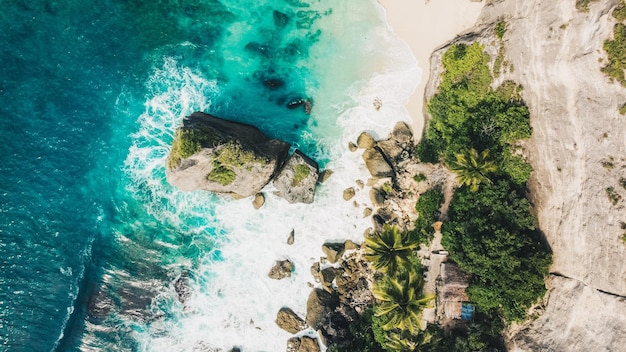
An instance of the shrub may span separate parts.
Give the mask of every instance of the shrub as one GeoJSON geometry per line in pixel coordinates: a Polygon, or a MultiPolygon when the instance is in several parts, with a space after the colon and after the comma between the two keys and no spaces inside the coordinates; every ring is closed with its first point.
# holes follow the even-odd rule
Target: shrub
{"type": "Polygon", "coordinates": [[[418,200],[416,204],[416,210],[418,214],[418,217],[415,223],[415,233],[419,242],[425,244],[431,241],[434,233],[434,230],[432,226],[434,222],[438,221],[440,213],[439,211],[444,199],[444,195],[441,189],[437,188],[433,188],[423,193],[418,200]]]}
{"type": "Polygon", "coordinates": [[[295,172],[294,177],[292,183],[293,185],[297,185],[301,183],[302,181],[308,177],[310,173],[310,169],[307,165],[299,164],[295,166],[295,172]]]}
{"type": "Polygon", "coordinates": [[[626,4],[623,2],[621,2],[614,10],[612,14],[612,16],[616,19],[621,22],[625,20],[626,20],[626,4]]]}
{"type": "Polygon", "coordinates": [[[419,173],[413,177],[414,181],[419,182],[421,182],[427,180],[427,178],[423,173],[419,173]]]}
{"type": "Polygon", "coordinates": [[[502,20],[496,24],[494,32],[497,37],[498,37],[501,41],[507,29],[507,24],[506,22],[502,20]]]}
{"type": "Polygon", "coordinates": [[[609,199],[613,205],[617,205],[618,202],[622,199],[621,195],[620,195],[615,191],[614,187],[610,187],[606,188],[606,193],[609,199]]]}
{"type": "Polygon", "coordinates": [[[576,0],[576,4],[575,5],[577,10],[581,12],[588,12],[589,10],[589,4],[598,0],[576,0]]]}
{"type": "Polygon", "coordinates": [[[626,87],[626,80],[624,74],[624,69],[626,69],[626,25],[619,23],[614,26],[614,33],[612,41],[609,39],[604,42],[603,47],[608,57],[608,64],[600,69],[611,81],[615,80],[625,87],[626,87]]]}

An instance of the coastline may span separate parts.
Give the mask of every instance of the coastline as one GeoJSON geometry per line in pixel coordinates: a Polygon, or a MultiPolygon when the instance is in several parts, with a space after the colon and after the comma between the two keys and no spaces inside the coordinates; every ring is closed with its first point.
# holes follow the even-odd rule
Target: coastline
{"type": "Polygon", "coordinates": [[[458,34],[474,26],[484,5],[483,1],[475,2],[468,0],[377,0],[384,9],[387,23],[398,36],[406,42],[415,56],[422,71],[422,75],[419,83],[410,98],[406,107],[410,115],[414,134],[420,138],[423,132],[424,122],[424,90],[430,75],[430,56],[434,49],[452,39],[458,34]]]}

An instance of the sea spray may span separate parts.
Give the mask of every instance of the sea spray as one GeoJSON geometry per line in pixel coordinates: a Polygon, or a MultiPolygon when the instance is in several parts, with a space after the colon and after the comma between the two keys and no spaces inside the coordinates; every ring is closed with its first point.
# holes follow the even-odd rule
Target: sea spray
{"type": "MultiPolygon", "coordinates": [[[[234,43],[273,38],[268,32],[254,34],[255,26],[246,27],[245,21],[229,22],[230,37],[224,39],[223,46],[202,52],[202,46],[186,42],[163,49],[161,57],[151,55],[154,67],[146,83],[144,112],[138,115],[136,131],[132,135],[117,195],[115,213],[106,233],[110,238],[109,263],[103,263],[102,289],[121,299],[123,307],[100,322],[96,318],[87,322],[81,345],[83,349],[98,348],[151,351],[181,351],[241,348],[245,351],[281,351],[290,335],[277,327],[274,321],[280,308],[286,305],[304,318],[310,285],[316,285],[310,273],[310,266],[322,256],[321,246],[324,242],[351,239],[360,244],[364,230],[372,226],[371,219],[363,216],[364,209],[370,204],[368,188],[360,189],[355,181],[370,178],[359,152],[349,152],[347,146],[363,129],[383,138],[398,120],[410,121],[404,106],[419,79],[419,70],[409,49],[388,30],[378,3],[350,0],[338,4],[328,1],[313,2],[306,9],[309,19],[284,36],[293,41],[311,39],[304,51],[288,60],[282,57],[238,63],[234,43]],[[273,194],[274,189],[270,184],[265,188],[266,204],[259,210],[254,210],[250,199],[236,200],[206,192],[181,192],[167,184],[164,177],[166,161],[175,129],[185,116],[197,110],[205,111],[255,124],[274,137],[284,138],[322,162],[323,167],[335,171],[330,179],[318,187],[313,205],[290,204],[273,194]],[[300,82],[288,87],[285,94],[265,90],[244,69],[252,67],[255,72],[287,62],[293,67],[290,77],[300,82]],[[299,111],[286,112],[281,96],[294,92],[313,100],[314,106],[310,117],[299,111]],[[278,281],[267,276],[274,260],[289,259],[296,265],[292,277],[278,281]],[[173,284],[180,275],[186,275],[191,294],[182,303],[173,284]],[[342,191],[348,187],[356,187],[356,196],[348,202],[343,200],[342,191]],[[296,235],[294,245],[287,245],[287,238],[293,229],[296,235]],[[150,301],[147,310],[140,309],[146,297],[150,301]],[[104,332],[109,334],[105,343],[100,340],[104,332]]],[[[258,20],[257,26],[270,26],[266,20],[258,20]]],[[[300,333],[317,336],[311,329],[300,333]]]]}

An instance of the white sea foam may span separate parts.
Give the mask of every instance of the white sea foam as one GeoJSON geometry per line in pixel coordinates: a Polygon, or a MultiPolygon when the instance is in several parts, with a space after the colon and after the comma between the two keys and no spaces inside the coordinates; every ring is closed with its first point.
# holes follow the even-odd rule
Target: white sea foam
{"type": "MultiPolygon", "coordinates": [[[[253,209],[250,199],[229,200],[201,192],[184,193],[170,187],[164,179],[164,167],[175,127],[191,112],[208,108],[212,97],[219,93],[216,84],[169,58],[154,74],[148,84],[151,92],[126,162],[126,171],[131,179],[128,190],[145,203],[148,210],[154,217],[185,233],[213,237],[213,251],[205,250],[190,276],[192,295],[183,307],[172,286],[153,301],[152,310],[163,313],[164,318],[138,329],[137,336],[142,351],[192,351],[239,346],[245,351],[282,351],[290,335],[275,325],[276,312],[287,305],[304,318],[310,284],[315,284],[310,273],[310,266],[322,256],[321,246],[324,242],[350,239],[361,243],[364,230],[371,226],[371,219],[362,217],[364,209],[370,202],[367,188],[359,190],[354,181],[358,179],[365,181],[369,176],[360,157],[361,151],[352,153],[347,150],[348,141],[354,141],[361,131],[368,130],[383,138],[398,120],[411,121],[404,106],[421,76],[414,58],[406,46],[390,32],[375,1],[365,4],[355,1],[347,1],[333,7],[334,14],[317,22],[324,32],[319,44],[311,48],[313,71],[320,80],[319,86],[310,92],[316,104],[305,139],[309,138],[319,144],[331,160],[327,166],[335,172],[326,183],[318,187],[314,205],[290,204],[272,194],[272,185],[265,188],[266,204],[259,210],[253,209]],[[267,275],[274,261],[287,258],[296,265],[292,277],[278,281],[269,279],[267,275]],[[356,187],[356,196],[349,202],[343,201],[342,192],[346,187],[356,187]],[[293,228],[296,242],[290,246],[285,241],[293,228]],[[372,103],[379,98],[383,107],[377,111],[372,103]],[[334,56],[325,50],[334,48],[334,56]]],[[[310,330],[300,333],[315,336],[316,332],[310,330]]]]}

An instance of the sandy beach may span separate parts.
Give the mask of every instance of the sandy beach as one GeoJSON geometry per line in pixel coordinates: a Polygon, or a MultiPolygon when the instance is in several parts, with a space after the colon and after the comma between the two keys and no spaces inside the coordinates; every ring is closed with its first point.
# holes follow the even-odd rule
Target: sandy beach
{"type": "Polygon", "coordinates": [[[388,22],[392,28],[409,46],[418,60],[418,64],[422,70],[421,80],[409,101],[407,108],[412,118],[415,135],[421,135],[423,127],[423,101],[424,89],[429,77],[430,69],[429,62],[430,56],[435,48],[454,38],[457,34],[473,26],[477,19],[485,2],[472,2],[468,0],[377,0],[385,8],[388,22]]]}

